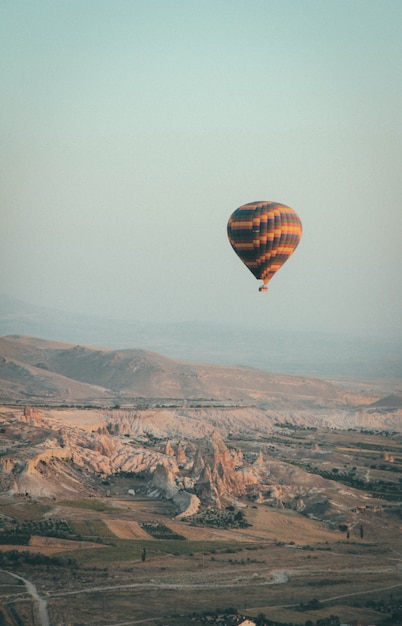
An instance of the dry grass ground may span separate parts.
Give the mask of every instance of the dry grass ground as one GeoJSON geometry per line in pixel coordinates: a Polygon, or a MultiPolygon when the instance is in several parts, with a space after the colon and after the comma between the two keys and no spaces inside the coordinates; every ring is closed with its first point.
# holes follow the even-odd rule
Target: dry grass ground
{"type": "Polygon", "coordinates": [[[139,499],[108,499],[105,510],[93,510],[60,503],[55,506],[55,512],[79,528],[106,529],[104,540],[110,545],[34,537],[28,550],[49,554],[65,555],[78,560],[75,569],[25,568],[23,575],[34,580],[39,592],[47,598],[51,623],[60,626],[110,626],[136,620],[150,620],[148,624],[187,625],[190,613],[234,606],[241,612],[255,616],[262,612],[272,619],[297,624],[335,614],[346,620],[356,615],[378,624],[380,616],[366,605],[368,600],[374,598],[389,598],[391,593],[397,596],[402,590],[402,556],[400,552],[400,523],[392,518],[374,518],[366,520],[364,541],[356,533],[348,541],[343,533],[329,529],[323,523],[303,517],[292,511],[272,509],[260,504],[244,509],[251,526],[245,529],[199,528],[171,519],[169,502],[139,499]],[[187,538],[181,541],[153,540],[139,525],[144,521],[160,522],[187,538]],[[308,602],[316,598],[323,604],[320,610],[299,612],[295,605],[308,602]],[[144,563],[140,556],[145,546],[147,555],[144,563]]]}
{"type": "Polygon", "coordinates": [[[126,520],[108,519],[106,523],[110,530],[118,537],[122,539],[129,539],[136,540],[143,539],[147,540],[152,538],[146,531],[142,529],[138,522],[126,520]]]}
{"type": "Polygon", "coordinates": [[[357,615],[378,624],[379,614],[365,606],[368,600],[399,593],[402,588],[401,556],[394,551],[400,536],[399,526],[388,521],[388,532],[385,537],[380,523],[367,524],[367,542],[356,536],[347,541],[342,533],[330,530],[323,524],[288,511],[279,511],[262,506],[246,510],[253,527],[241,530],[198,528],[166,518],[166,507],[163,502],[158,512],[158,502],[138,500],[139,519],[159,520],[176,532],[186,536],[187,541],[166,542],[132,536],[140,529],[138,522],[132,520],[136,511],[135,501],[121,510],[124,519],[106,519],[107,527],[132,537],[104,550],[85,549],[75,553],[82,565],[100,567],[107,564],[109,576],[100,583],[72,586],[56,595],[49,593],[49,608],[55,622],[61,625],[87,626],[94,623],[107,626],[137,619],[151,620],[149,624],[165,623],[172,626],[188,624],[189,615],[218,608],[235,607],[241,612],[255,616],[262,612],[278,621],[301,624],[334,614],[350,619],[357,615]],[[316,598],[323,604],[321,610],[300,612],[295,605],[309,602],[316,598]],[[147,552],[146,562],[141,562],[140,553],[145,545],[147,552]],[[106,559],[106,551],[113,556],[106,559]]]}

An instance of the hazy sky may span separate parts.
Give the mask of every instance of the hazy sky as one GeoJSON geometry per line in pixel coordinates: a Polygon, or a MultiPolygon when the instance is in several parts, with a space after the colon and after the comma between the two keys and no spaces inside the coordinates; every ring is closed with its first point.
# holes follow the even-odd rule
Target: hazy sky
{"type": "Polygon", "coordinates": [[[393,0],[2,0],[0,7],[1,160],[0,291],[35,303],[66,310],[139,320],[214,320],[257,326],[340,331],[402,329],[402,168],[402,1],[393,0]],[[258,294],[259,283],[233,253],[226,236],[227,218],[239,205],[256,200],[273,200],[293,206],[303,220],[304,234],[298,250],[271,282],[268,294],[258,294]]]}

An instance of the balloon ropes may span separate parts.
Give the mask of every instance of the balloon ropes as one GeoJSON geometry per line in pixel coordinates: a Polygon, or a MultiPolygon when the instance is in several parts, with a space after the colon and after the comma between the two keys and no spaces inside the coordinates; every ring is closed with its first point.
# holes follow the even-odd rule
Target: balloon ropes
{"type": "Polygon", "coordinates": [[[293,253],[300,241],[302,234],[302,226],[300,218],[292,208],[276,202],[268,201],[259,201],[240,206],[230,217],[227,226],[227,232],[230,243],[237,255],[257,279],[261,279],[263,283],[258,291],[264,292],[268,291],[267,284],[293,253]]]}

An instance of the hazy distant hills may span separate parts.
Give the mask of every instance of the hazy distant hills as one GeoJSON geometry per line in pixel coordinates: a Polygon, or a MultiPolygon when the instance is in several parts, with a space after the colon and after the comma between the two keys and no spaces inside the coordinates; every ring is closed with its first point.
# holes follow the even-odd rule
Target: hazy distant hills
{"type": "Polygon", "coordinates": [[[345,403],[345,391],[330,383],[312,378],[270,373],[266,371],[242,367],[205,365],[175,360],[150,351],[137,349],[117,350],[68,344],[19,335],[0,337],[0,388],[2,401],[47,402],[51,404],[64,403],[85,403],[90,405],[124,403],[134,398],[208,402],[217,403],[269,405],[273,403],[301,407],[306,404],[313,405],[324,401],[331,404],[345,403]]]}
{"type": "Polygon", "coordinates": [[[218,323],[185,322],[179,323],[153,323],[105,318],[64,312],[59,310],[35,306],[8,296],[0,295],[0,335],[20,334],[84,345],[98,345],[116,349],[127,348],[150,350],[176,359],[226,365],[243,365],[278,372],[307,375],[402,378],[402,341],[385,335],[382,339],[365,336],[350,336],[318,332],[289,331],[272,328],[258,328],[251,324],[245,327],[233,326],[228,319],[218,323]]]}

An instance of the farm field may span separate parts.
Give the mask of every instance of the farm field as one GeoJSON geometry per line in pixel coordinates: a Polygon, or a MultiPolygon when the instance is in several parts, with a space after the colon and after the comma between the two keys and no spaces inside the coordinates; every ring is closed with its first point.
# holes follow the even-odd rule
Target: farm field
{"type": "MultiPolygon", "coordinates": [[[[242,614],[256,617],[261,614],[278,623],[302,624],[334,615],[350,620],[355,616],[381,624],[385,616],[371,607],[398,601],[402,598],[402,553],[400,540],[401,520],[397,517],[367,515],[364,521],[364,538],[355,528],[348,540],[338,529],[331,529],[324,523],[301,516],[294,511],[278,510],[262,505],[245,505],[245,514],[251,526],[241,529],[195,527],[186,522],[174,520],[171,505],[166,501],[138,498],[112,497],[104,501],[103,511],[96,499],[73,502],[44,503],[31,509],[42,513],[43,519],[64,519],[72,535],[80,535],[80,540],[33,536],[28,547],[1,545],[2,554],[15,550],[61,559],[61,564],[52,561],[31,565],[23,558],[13,563],[12,570],[28,580],[34,580],[40,596],[47,601],[50,623],[62,626],[95,624],[103,626],[146,620],[148,624],[177,626],[190,623],[200,623],[203,613],[233,608],[242,614]],[[154,538],[145,528],[164,528],[165,538],[154,538]]],[[[27,598],[6,573],[12,566],[3,562],[1,566],[1,606],[7,624],[13,624],[13,616],[18,615],[27,626],[35,624],[27,612],[27,598]]],[[[1,510],[23,515],[24,503],[7,502],[3,496],[1,510]]]]}

